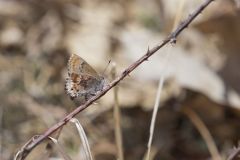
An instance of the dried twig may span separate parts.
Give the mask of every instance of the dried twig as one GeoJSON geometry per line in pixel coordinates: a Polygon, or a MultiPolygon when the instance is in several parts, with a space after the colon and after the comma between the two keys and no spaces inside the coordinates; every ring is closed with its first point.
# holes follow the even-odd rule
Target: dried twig
{"type": "MultiPolygon", "coordinates": [[[[120,160],[124,160],[123,148],[122,139],[121,121],[121,113],[119,105],[118,93],[118,89],[117,85],[114,89],[114,106],[113,111],[114,119],[115,120],[114,123],[115,130],[114,128],[115,134],[115,140],[117,147],[118,156],[117,159],[120,160]]],[[[113,63],[112,76],[114,78],[116,78],[116,65],[117,64],[113,63]]]]}
{"type": "Polygon", "coordinates": [[[79,134],[82,144],[85,155],[85,158],[83,159],[89,160],[93,160],[93,156],[92,156],[89,143],[85,132],[82,126],[78,120],[79,119],[73,118],[69,121],[75,124],[79,134]]]}
{"type": "Polygon", "coordinates": [[[173,29],[175,29],[180,21],[182,17],[184,8],[186,3],[186,0],[179,0],[178,3],[179,3],[178,6],[174,21],[173,25],[173,29]]]}
{"type": "Polygon", "coordinates": [[[73,160],[69,157],[70,156],[66,154],[68,153],[66,153],[64,148],[62,146],[58,141],[58,140],[52,137],[48,137],[55,145],[56,146],[56,150],[61,154],[64,159],[65,160],[73,160]]]}
{"type": "Polygon", "coordinates": [[[188,27],[189,24],[207,7],[210,3],[214,1],[215,0],[206,0],[203,4],[198,7],[193,13],[189,15],[187,19],[180,24],[179,25],[176,29],[176,30],[171,33],[161,44],[151,49],[148,48],[148,49],[145,55],[144,55],[125,70],[123,71],[121,75],[114,80],[108,85],[100,92],[93,97],[84,104],[80,106],[73,111],[57,123],[43,133],[43,134],[23,148],[21,154],[19,154],[17,158],[23,160],[30,152],[33,148],[34,148],[41,142],[64,125],[80,112],[85,109],[89,106],[94,102],[104,95],[112,88],[115,86],[128,75],[136,68],[145,61],[151,56],[168,43],[171,42],[176,42],[176,39],[181,32],[188,27]]]}
{"type": "Polygon", "coordinates": [[[0,106],[0,131],[1,129],[0,136],[0,158],[2,158],[2,152],[3,154],[2,150],[3,138],[3,132],[2,134],[3,130],[3,122],[2,124],[3,120],[3,106],[0,106]]]}
{"type": "MultiPolygon", "coordinates": [[[[149,160],[150,160],[150,158],[152,147],[152,143],[155,126],[157,114],[158,108],[159,110],[160,103],[160,99],[163,86],[165,79],[165,72],[169,71],[166,68],[168,67],[169,57],[170,52],[168,50],[166,53],[166,61],[164,65],[162,65],[166,67],[163,71],[161,76],[159,80],[159,85],[157,91],[155,102],[152,115],[150,127],[148,143],[147,147],[146,158],[144,159],[149,160]]],[[[180,0],[179,3],[177,14],[175,15],[174,26],[173,24],[173,28],[174,30],[182,17],[183,8],[185,3],[185,0],[180,0]]],[[[153,159],[152,156],[151,159],[153,159]]]]}
{"type": "Polygon", "coordinates": [[[157,113],[160,107],[160,101],[163,85],[165,81],[165,76],[168,71],[168,65],[170,58],[170,52],[168,49],[166,52],[166,59],[163,66],[165,66],[162,71],[162,74],[159,79],[159,83],[156,95],[155,103],[153,109],[151,120],[150,128],[149,133],[149,137],[147,147],[146,157],[145,160],[150,160],[150,158],[152,147],[152,142],[154,134],[155,127],[156,123],[157,113]]]}
{"type": "Polygon", "coordinates": [[[184,110],[183,108],[183,113],[187,115],[190,120],[195,126],[203,138],[208,148],[213,160],[222,160],[221,156],[213,139],[208,129],[204,123],[200,118],[192,109],[186,108],[184,110]]]}
{"type": "Polygon", "coordinates": [[[229,155],[227,159],[228,160],[234,160],[238,158],[239,160],[240,154],[240,144],[239,146],[233,149],[229,155]]]}
{"type": "Polygon", "coordinates": [[[155,127],[155,124],[157,116],[157,112],[159,108],[160,103],[160,99],[163,86],[164,81],[165,79],[164,75],[160,77],[159,84],[156,97],[153,111],[151,120],[150,129],[149,138],[147,146],[147,149],[146,160],[149,160],[150,158],[151,149],[153,136],[155,127]]]}

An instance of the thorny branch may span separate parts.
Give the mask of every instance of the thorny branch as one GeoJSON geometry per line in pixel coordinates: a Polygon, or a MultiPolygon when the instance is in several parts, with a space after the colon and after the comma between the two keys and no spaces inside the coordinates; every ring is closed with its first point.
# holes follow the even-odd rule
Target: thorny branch
{"type": "Polygon", "coordinates": [[[89,106],[94,102],[104,95],[112,88],[115,86],[128,75],[136,68],[145,61],[151,56],[168,43],[175,43],[178,36],[183,30],[187,28],[190,23],[211,3],[215,0],[206,0],[203,4],[198,7],[193,13],[189,15],[187,19],[180,24],[179,25],[176,29],[176,30],[171,33],[161,44],[151,49],[148,48],[147,52],[139,59],[122,72],[123,73],[119,76],[108,85],[100,92],[89,100],[84,104],[80,106],[73,111],[57,123],[47,130],[41,135],[37,138],[33,140],[27,145],[23,146],[19,152],[21,152],[16,159],[24,160],[33,148],[34,148],[40,143],[45,140],[45,139],[67,123],[69,121],[80,112],[85,109],[89,106]]]}
{"type": "Polygon", "coordinates": [[[238,147],[233,149],[227,159],[228,160],[232,160],[239,159],[240,155],[240,144],[238,147]]]}

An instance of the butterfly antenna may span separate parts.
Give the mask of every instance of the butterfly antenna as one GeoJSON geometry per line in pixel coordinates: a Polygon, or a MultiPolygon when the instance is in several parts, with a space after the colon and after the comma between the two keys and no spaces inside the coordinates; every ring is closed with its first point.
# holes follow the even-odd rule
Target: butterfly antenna
{"type": "Polygon", "coordinates": [[[104,75],[111,62],[111,60],[109,60],[108,63],[103,71],[103,75],[104,75]]]}

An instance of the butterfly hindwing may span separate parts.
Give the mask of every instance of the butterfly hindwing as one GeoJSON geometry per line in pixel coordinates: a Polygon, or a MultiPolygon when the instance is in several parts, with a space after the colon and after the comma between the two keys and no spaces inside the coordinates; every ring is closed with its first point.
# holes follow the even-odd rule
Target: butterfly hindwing
{"type": "Polygon", "coordinates": [[[97,72],[84,60],[76,54],[72,54],[69,60],[68,65],[68,76],[66,79],[65,89],[68,95],[73,99],[78,97],[87,100],[92,96],[98,91],[102,90],[102,87],[103,89],[105,83],[105,79],[101,76],[99,76],[97,72]]]}

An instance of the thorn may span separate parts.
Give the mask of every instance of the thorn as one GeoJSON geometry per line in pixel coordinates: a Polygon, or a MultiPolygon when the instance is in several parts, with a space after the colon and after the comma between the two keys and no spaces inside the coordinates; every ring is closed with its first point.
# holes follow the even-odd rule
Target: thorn
{"type": "Polygon", "coordinates": [[[148,45],[147,53],[151,52],[150,51],[150,49],[148,45]]]}
{"type": "Polygon", "coordinates": [[[170,39],[170,44],[174,45],[175,43],[176,45],[177,39],[176,41],[176,37],[174,37],[170,39]]]}
{"type": "Polygon", "coordinates": [[[150,54],[150,50],[149,45],[147,49],[146,57],[145,61],[148,61],[148,57],[150,54]]]}
{"type": "Polygon", "coordinates": [[[126,70],[121,74],[124,75],[129,76],[129,72],[130,71],[126,70]]]}
{"type": "Polygon", "coordinates": [[[149,61],[148,57],[149,58],[150,57],[146,56],[145,61],[149,61]]]}
{"type": "Polygon", "coordinates": [[[151,54],[150,53],[150,49],[148,45],[147,51],[147,55],[151,54]]]}

